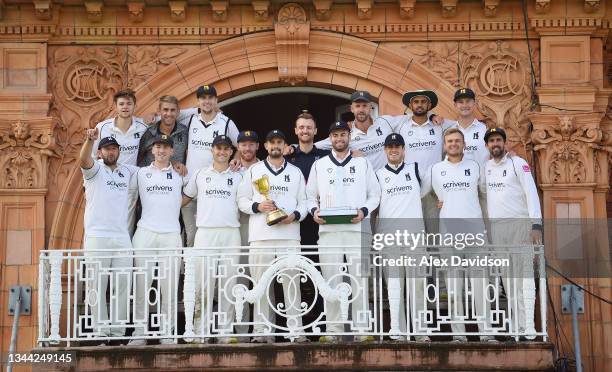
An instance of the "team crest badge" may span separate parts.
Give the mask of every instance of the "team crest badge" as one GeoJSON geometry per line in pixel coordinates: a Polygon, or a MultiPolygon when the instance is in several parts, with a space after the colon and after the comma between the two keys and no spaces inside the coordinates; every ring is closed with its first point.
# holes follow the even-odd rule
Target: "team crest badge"
{"type": "Polygon", "coordinates": [[[349,173],[354,174],[356,172],[355,167],[356,166],[351,166],[349,169],[349,173]]]}
{"type": "Polygon", "coordinates": [[[441,171],[441,176],[445,176],[446,175],[446,171],[441,171]]]}
{"type": "Polygon", "coordinates": [[[219,130],[213,132],[213,138],[217,137],[218,135],[218,131],[219,130]]]}
{"type": "Polygon", "coordinates": [[[430,136],[431,135],[435,135],[435,132],[433,128],[432,127],[429,131],[430,136]]]}
{"type": "Polygon", "coordinates": [[[205,183],[210,183],[211,182],[211,178],[210,177],[206,177],[205,181],[207,182],[205,183]]]}
{"type": "Polygon", "coordinates": [[[413,135],[413,131],[408,131],[407,135],[410,136],[412,136],[413,135]]]}
{"type": "Polygon", "coordinates": [[[376,131],[377,135],[380,136],[384,133],[382,131],[381,128],[377,128],[376,131]]]}
{"type": "Polygon", "coordinates": [[[327,172],[331,174],[333,171],[333,169],[331,168],[327,168],[327,172]]]}
{"type": "Polygon", "coordinates": [[[150,173],[146,173],[146,176],[149,180],[152,176],[152,174],[150,173]]]}
{"type": "Polygon", "coordinates": [[[284,181],[286,182],[290,182],[290,175],[285,175],[284,177],[284,181]]]}
{"type": "Polygon", "coordinates": [[[390,179],[391,178],[387,177],[385,179],[385,183],[389,183],[390,179]]]}
{"type": "Polygon", "coordinates": [[[172,179],[172,173],[167,173],[167,179],[172,179]]]}
{"type": "Polygon", "coordinates": [[[473,135],[473,139],[477,139],[475,140],[479,139],[479,133],[474,133],[473,135]]]}
{"type": "Polygon", "coordinates": [[[505,170],[503,170],[503,172],[502,176],[505,177],[507,175],[507,171],[505,170]]]}
{"type": "Polygon", "coordinates": [[[411,179],[410,174],[408,173],[405,174],[406,181],[410,181],[411,179]]]}
{"type": "Polygon", "coordinates": [[[470,176],[471,174],[470,169],[466,169],[464,170],[465,176],[470,176]]]}
{"type": "Polygon", "coordinates": [[[135,139],[139,139],[140,137],[140,133],[134,133],[134,137],[135,139]]]}
{"type": "Polygon", "coordinates": [[[197,133],[197,129],[199,128],[194,127],[192,131],[194,134],[197,133]]]}
{"type": "Polygon", "coordinates": [[[233,180],[232,178],[228,178],[227,181],[228,186],[232,186],[233,184],[233,180]]]}

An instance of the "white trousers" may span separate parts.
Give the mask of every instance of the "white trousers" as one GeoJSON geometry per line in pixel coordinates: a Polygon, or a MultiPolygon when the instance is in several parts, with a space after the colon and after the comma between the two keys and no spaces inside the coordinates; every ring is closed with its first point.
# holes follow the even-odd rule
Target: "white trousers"
{"type": "MultiPolygon", "coordinates": [[[[387,284],[387,288],[390,313],[390,334],[405,333],[407,330],[406,305],[408,305],[409,313],[413,332],[420,332],[424,330],[427,319],[427,304],[425,301],[425,292],[427,289],[427,267],[418,267],[400,266],[390,267],[386,265],[383,268],[383,276],[387,284]]],[[[426,248],[418,248],[413,251],[402,252],[396,248],[384,248],[389,250],[388,254],[383,254],[383,258],[389,258],[396,259],[405,254],[416,259],[417,266],[423,256],[427,256],[426,248]]]]}
{"type": "MultiPolygon", "coordinates": [[[[342,282],[341,272],[345,258],[349,276],[354,276],[358,282],[350,281],[352,292],[350,299],[352,311],[352,326],[350,331],[359,330],[369,330],[372,316],[369,310],[369,294],[368,279],[361,276],[361,251],[362,239],[370,240],[370,234],[364,234],[360,232],[319,232],[318,246],[338,246],[351,245],[353,248],[319,248],[319,258],[322,274],[324,278],[333,289],[342,282]],[[325,251],[339,252],[329,254],[325,251]]],[[[325,301],[325,306],[327,325],[327,332],[336,333],[344,332],[344,326],[341,322],[341,310],[339,301],[325,301]]]]}
{"type": "Polygon", "coordinates": [[[135,306],[133,318],[135,326],[133,336],[142,336],[146,334],[149,318],[149,300],[152,281],[156,278],[158,288],[156,292],[157,319],[151,323],[159,325],[159,333],[171,336],[175,327],[177,307],[177,293],[180,268],[179,250],[170,250],[170,248],[182,248],[182,240],[179,232],[169,233],[157,233],[142,227],[137,227],[133,240],[135,269],[134,270],[134,298],[135,306]],[[165,248],[169,250],[144,250],[147,248],[165,248]]]}
{"type": "Polygon", "coordinates": [[[181,208],[181,214],[183,219],[186,238],[186,247],[194,247],[194,241],[197,229],[196,221],[197,207],[197,200],[193,198],[190,202],[181,208]]]}
{"type": "MultiPolygon", "coordinates": [[[[287,270],[282,272],[282,282],[284,298],[284,303],[282,309],[275,305],[274,288],[275,279],[266,284],[266,289],[256,303],[253,310],[254,316],[254,333],[265,333],[271,327],[267,324],[276,324],[275,319],[275,312],[287,319],[288,326],[300,328],[302,325],[302,318],[298,315],[300,311],[301,298],[300,283],[297,270],[287,270]],[[278,310],[273,311],[271,306],[278,310]]],[[[262,276],[269,266],[278,255],[284,255],[290,252],[296,254],[300,254],[299,248],[300,244],[300,240],[264,240],[250,242],[250,247],[259,247],[264,246],[279,247],[275,249],[260,249],[254,248],[250,250],[249,258],[250,272],[254,282],[254,286],[260,282],[262,276]]]]}
{"type": "MultiPolygon", "coordinates": [[[[491,224],[493,245],[517,245],[517,249],[509,249],[515,252],[510,256],[502,253],[500,255],[510,259],[511,269],[502,272],[502,279],[508,300],[509,307],[514,308],[514,320],[518,322],[519,331],[531,330],[535,328],[534,320],[535,304],[535,284],[533,262],[534,254],[530,239],[531,223],[527,220],[518,219],[516,220],[494,220],[491,224]]],[[[499,249],[508,252],[508,247],[499,249]]]]}
{"type": "Polygon", "coordinates": [[[128,297],[131,291],[132,265],[132,245],[128,235],[122,238],[108,238],[86,237],[84,243],[84,255],[86,259],[87,271],[84,276],[88,279],[85,284],[85,300],[91,309],[92,325],[95,332],[107,336],[123,336],[129,321],[128,311],[129,305],[128,297]],[[110,289],[110,308],[108,308],[106,297],[109,279],[113,285],[110,289]],[[104,250],[118,249],[121,251],[104,252],[104,250]],[[109,311],[112,319],[109,322],[109,311]],[[94,278],[89,278],[90,273],[94,278]]]}
{"type": "Polygon", "coordinates": [[[196,303],[195,308],[195,334],[205,334],[210,330],[216,333],[232,333],[231,325],[235,320],[235,308],[232,290],[236,283],[236,278],[239,261],[240,248],[226,248],[231,246],[240,247],[241,243],[239,227],[223,227],[219,228],[198,228],[194,240],[194,249],[196,249],[195,274],[196,303]],[[217,314],[213,318],[213,301],[216,297],[218,305],[217,314]],[[197,252],[197,248],[220,247],[217,249],[197,252]],[[218,324],[214,324],[215,317],[218,324]]]}
{"type": "MultiPolygon", "coordinates": [[[[240,263],[245,269],[244,273],[247,277],[241,276],[237,278],[237,284],[241,284],[249,288],[251,282],[246,278],[251,274],[248,267],[249,253],[248,245],[249,215],[241,212],[240,215],[240,227],[241,245],[246,248],[241,249],[240,263]]],[[[251,321],[251,307],[249,303],[245,303],[243,309],[243,321],[247,322],[251,321]]],[[[249,334],[249,325],[239,325],[235,327],[236,333],[243,334],[249,334]]]]}
{"type": "Polygon", "coordinates": [[[430,193],[422,198],[422,208],[425,225],[426,232],[431,233],[437,233],[439,230],[439,215],[440,211],[437,205],[438,198],[434,193],[430,193]]]}

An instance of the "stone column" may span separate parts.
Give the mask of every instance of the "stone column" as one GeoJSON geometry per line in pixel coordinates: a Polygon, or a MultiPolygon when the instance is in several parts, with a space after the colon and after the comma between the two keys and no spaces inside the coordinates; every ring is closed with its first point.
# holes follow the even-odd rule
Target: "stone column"
{"type": "MultiPolygon", "coordinates": [[[[33,287],[32,316],[21,316],[17,352],[27,352],[35,345],[37,334],[38,257],[40,249],[45,249],[45,197],[47,193],[47,159],[54,153],[53,120],[47,116],[50,98],[47,92],[47,76],[46,43],[0,43],[0,284],[0,307],[4,313],[8,302],[8,289],[14,285],[28,285],[33,287]]],[[[12,323],[12,317],[4,316],[0,318],[0,353],[5,353],[9,348],[12,323]]]]}

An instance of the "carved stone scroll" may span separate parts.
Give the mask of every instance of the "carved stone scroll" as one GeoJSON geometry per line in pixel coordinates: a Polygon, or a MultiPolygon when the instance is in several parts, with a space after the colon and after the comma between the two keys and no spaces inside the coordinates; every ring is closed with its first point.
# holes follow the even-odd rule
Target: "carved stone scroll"
{"type": "Polygon", "coordinates": [[[275,27],[275,31],[277,50],[278,71],[280,80],[291,85],[293,85],[303,82],[306,78],[307,72],[310,23],[307,18],[305,10],[299,5],[295,3],[290,3],[285,5],[279,10],[275,27]]]}

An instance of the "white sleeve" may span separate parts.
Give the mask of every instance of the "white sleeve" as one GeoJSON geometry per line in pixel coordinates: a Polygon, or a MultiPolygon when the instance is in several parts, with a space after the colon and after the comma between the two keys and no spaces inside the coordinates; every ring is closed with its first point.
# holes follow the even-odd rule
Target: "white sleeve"
{"type": "Polygon", "coordinates": [[[533,224],[542,224],[542,217],[540,203],[536,185],[527,162],[523,159],[515,156],[513,164],[515,166],[515,170],[527,201],[528,208],[528,212],[533,224]]]}
{"type": "Polygon", "coordinates": [[[367,165],[366,177],[367,187],[366,192],[367,194],[365,207],[367,208],[369,215],[379,206],[381,197],[381,191],[379,183],[375,173],[374,173],[372,164],[365,158],[367,165]]]}
{"type": "Polygon", "coordinates": [[[198,170],[193,176],[189,177],[189,178],[186,184],[183,188],[183,194],[188,197],[193,199],[197,197],[198,192],[197,187],[197,180],[200,170],[198,170]]]}
{"type": "Polygon", "coordinates": [[[482,195],[486,195],[487,190],[486,183],[485,168],[482,166],[476,161],[474,161],[478,167],[479,171],[479,176],[478,187],[479,191],[482,195]]]}
{"type": "Polygon", "coordinates": [[[426,196],[428,194],[432,192],[432,170],[433,166],[430,166],[425,172],[425,173],[421,175],[421,194],[420,192],[421,198],[422,198],[426,196]]]}
{"type": "Polygon", "coordinates": [[[438,173],[436,167],[435,169],[435,164],[430,168],[431,170],[431,188],[432,190],[435,194],[439,201],[444,201],[444,189],[439,183],[439,178],[433,175],[438,173]]]}
{"type": "Polygon", "coordinates": [[[298,190],[296,211],[300,214],[300,222],[304,220],[308,212],[307,207],[306,186],[305,181],[301,171],[299,172],[300,178],[299,188],[298,190]]]}
{"type": "Polygon", "coordinates": [[[83,175],[85,181],[88,181],[94,178],[98,173],[101,167],[100,163],[96,160],[94,160],[93,163],[92,167],[88,169],[84,168],[80,168],[83,175]]]}
{"type": "Polygon", "coordinates": [[[132,237],[134,233],[134,229],[136,228],[136,207],[138,199],[139,194],[138,177],[138,168],[134,167],[130,167],[131,176],[129,181],[128,194],[128,228],[130,236],[132,237]]]}
{"type": "MultiPolygon", "coordinates": [[[[188,120],[190,119],[192,115],[197,115],[199,110],[197,107],[191,107],[193,108],[182,109],[181,108],[177,117],[176,122],[182,124],[186,126],[190,125],[189,124],[188,120]]],[[[162,119],[158,116],[157,115],[155,119],[156,121],[162,119]]]]}
{"type": "Polygon", "coordinates": [[[253,203],[252,196],[253,198],[252,172],[252,168],[249,168],[244,174],[239,186],[237,194],[238,202],[238,206],[241,211],[246,214],[254,214],[257,213],[253,211],[253,203]]]}
{"type": "Polygon", "coordinates": [[[453,127],[457,126],[457,122],[452,120],[446,119],[445,118],[442,124],[442,128],[444,132],[445,131],[450,128],[453,127]]]}
{"type": "Polygon", "coordinates": [[[320,207],[319,202],[318,188],[317,171],[317,163],[316,160],[311,168],[308,179],[306,187],[307,207],[308,212],[312,213],[313,209],[320,207]]]}
{"type": "Polygon", "coordinates": [[[331,150],[332,148],[331,141],[328,136],[327,138],[323,139],[319,141],[314,144],[318,149],[327,150],[331,150]]]}
{"type": "Polygon", "coordinates": [[[230,120],[228,124],[227,136],[229,137],[235,147],[237,147],[237,140],[239,132],[239,131],[235,123],[231,120],[230,120]]]}

